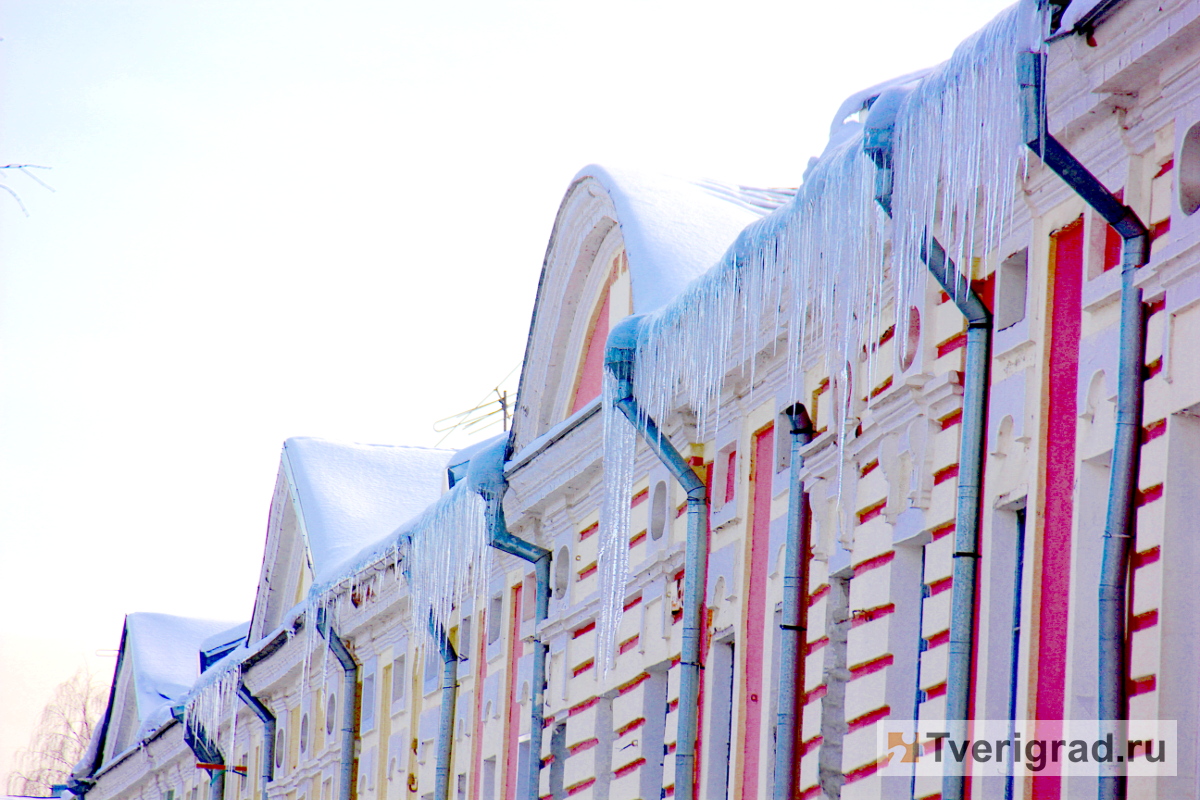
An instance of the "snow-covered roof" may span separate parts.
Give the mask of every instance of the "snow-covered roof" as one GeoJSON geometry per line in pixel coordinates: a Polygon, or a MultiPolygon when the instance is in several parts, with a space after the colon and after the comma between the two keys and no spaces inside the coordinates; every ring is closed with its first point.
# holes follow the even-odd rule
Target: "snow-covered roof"
{"type": "Polygon", "coordinates": [[[143,733],[149,733],[145,726],[157,720],[160,725],[169,715],[170,705],[185,697],[200,674],[199,655],[202,645],[209,637],[228,630],[234,625],[230,622],[195,619],[156,613],[135,613],[127,615],[122,661],[133,670],[138,713],[143,733]]]}
{"type": "Polygon", "coordinates": [[[738,235],[746,226],[788,201],[795,191],[787,189],[761,189],[728,185],[709,180],[694,181],[625,169],[591,165],[576,174],[573,184],[592,178],[607,191],[615,207],[628,258],[635,313],[647,313],[665,305],[692,280],[715,264],[738,235]]]}
{"type": "Polygon", "coordinates": [[[321,584],[337,574],[342,563],[373,543],[387,536],[438,499],[445,486],[445,470],[453,452],[448,450],[398,446],[339,443],[316,438],[299,437],[288,439],[284,444],[283,463],[300,515],[316,582],[321,584]]]}

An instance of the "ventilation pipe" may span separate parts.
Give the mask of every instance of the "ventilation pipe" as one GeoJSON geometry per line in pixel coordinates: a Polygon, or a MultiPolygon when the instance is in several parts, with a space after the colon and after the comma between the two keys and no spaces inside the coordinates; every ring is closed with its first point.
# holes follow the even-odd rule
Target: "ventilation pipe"
{"type": "Polygon", "coordinates": [[[435,776],[435,788],[434,797],[438,800],[450,800],[450,781],[454,723],[456,707],[458,682],[458,655],[445,630],[431,619],[429,624],[431,635],[438,645],[443,662],[441,701],[435,776]]]}
{"type": "Polygon", "coordinates": [[[707,549],[706,529],[708,504],[705,484],[679,452],[660,431],[655,421],[642,411],[634,395],[633,381],[639,330],[644,317],[639,315],[625,318],[608,335],[604,364],[616,381],[614,402],[654,453],[683,487],[687,495],[687,539],[685,560],[681,668],[677,746],[675,757],[675,797],[679,800],[696,800],[695,777],[697,735],[701,700],[700,693],[701,648],[704,625],[704,590],[707,549]]]}
{"type": "Polygon", "coordinates": [[[544,728],[547,648],[541,637],[541,625],[548,617],[549,609],[551,566],[551,551],[513,535],[508,529],[503,509],[503,498],[508,488],[503,472],[509,441],[507,434],[496,438],[488,448],[473,457],[464,480],[484,498],[487,508],[489,544],[496,549],[534,564],[536,586],[531,689],[530,750],[528,773],[527,800],[538,800],[540,789],[541,754],[544,728]]]}
{"type": "Polygon", "coordinates": [[[324,608],[318,610],[318,631],[327,637],[330,648],[344,671],[341,733],[342,731],[342,742],[339,762],[338,800],[352,800],[354,786],[355,748],[354,733],[355,711],[355,701],[357,689],[358,665],[340,637],[327,622],[324,608]]]}
{"type": "MultiPolygon", "coordinates": [[[[1101,731],[1123,740],[1127,715],[1126,690],[1126,604],[1130,546],[1133,534],[1143,397],[1143,367],[1145,356],[1144,316],[1141,290],[1134,285],[1138,268],[1149,261],[1150,232],[1136,213],[1107,190],[1048,130],[1045,88],[1046,60],[1045,53],[1023,52],[1020,72],[1024,117],[1024,139],[1027,145],[1120,235],[1123,241],[1121,277],[1116,428],[1103,544],[1099,587],[1098,650],[1098,719],[1111,723],[1101,731]]],[[[1125,764],[1103,764],[1098,786],[1099,800],[1117,800],[1126,796],[1125,764]]]]}
{"type": "Polygon", "coordinates": [[[798,403],[784,410],[790,422],[791,446],[789,493],[784,569],[781,632],[781,651],[776,732],[776,755],[773,796],[774,800],[789,800],[800,795],[798,754],[802,733],[804,674],[803,649],[806,643],[805,591],[807,550],[805,536],[809,518],[808,500],[801,474],[804,466],[803,449],[812,439],[813,426],[805,407],[798,403]]]}
{"type": "MultiPolygon", "coordinates": [[[[971,708],[971,668],[973,659],[979,549],[979,528],[981,515],[992,325],[991,313],[934,236],[927,235],[920,254],[931,274],[953,301],[967,323],[963,403],[956,505],[952,581],[951,618],[948,647],[946,719],[951,740],[966,741],[971,708]]],[[[876,182],[876,201],[891,216],[893,145],[896,114],[909,88],[897,87],[883,92],[873,105],[866,124],[863,147],[879,169],[876,182]]],[[[945,800],[963,800],[966,780],[961,765],[948,769],[944,777],[942,795],[945,800]]]]}
{"type": "Polygon", "coordinates": [[[275,741],[277,724],[275,715],[257,698],[250,691],[246,685],[243,677],[239,677],[237,695],[253,712],[263,724],[264,730],[264,737],[262,771],[261,779],[263,800],[266,799],[268,785],[273,779],[275,741]]]}

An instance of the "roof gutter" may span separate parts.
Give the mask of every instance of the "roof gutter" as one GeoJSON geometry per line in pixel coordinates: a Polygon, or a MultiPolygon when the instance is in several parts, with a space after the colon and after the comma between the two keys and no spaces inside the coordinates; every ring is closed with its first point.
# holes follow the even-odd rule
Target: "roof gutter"
{"type": "MultiPolygon", "coordinates": [[[[1126,692],[1126,603],[1129,554],[1134,527],[1144,387],[1145,333],[1141,290],[1134,285],[1138,268],[1149,261],[1150,237],[1147,227],[1133,210],[1116,197],[1048,131],[1045,89],[1046,57],[1044,53],[1022,53],[1021,78],[1026,144],[1120,235],[1123,241],[1120,305],[1116,422],[1099,586],[1098,651],[1098,718],[1102,721],[1101,735],[1109,733],[1119,740],[1125,737],[1128,712],[1126,692]]],[[[1115,800],[1126,796],[1126,771],[1123,763],[1102,764],[1098,785],[1099,800],[1115,800]]],[[[1102,3],[1087,19],[1095,20],[1115,6],[1116,2],[1102,3]]]]}
{"type": "Polygon", "coordinates": [[[645,317],[638,315],[625,318],[613,328],[608,337],[605,355],[605,367],[616,380],[615,404],[631,423],[645,442],[687,492],[687,539],[685,560],[678,731],[675,758],[675,797],[679,800],[696,800],[695,778],[697,761],[698,724],[701,700],[700,687],[707,552],[707,490],[703,481],[639,405],[634,395],[633,383],[639,330],[645,317]]]}
{"type": "MultiPolygon", "coordinates": [[[[950,739],[965,742],[972,705],[972,670],[976,616],[980,522],[982,514],[986,420],[988,407],[992,314],[935,237],[927,234],[920,255],[933,277],[953,301],[967,323],[964,375],[964,386],[955,519],[955,542],[953,554],[951,616],[948,648],[946,718],[950,739]]],[[[864,148],[877,166],[876,201],[891,217],[893,146],[896,115],[907,90],[898,87],[884,92],[873,106],[865,127],[864,148]]],[[[944,773],[942,795],[945,800],[963,800],[965,789],[965,775],[960,764],[944,773]]]]}

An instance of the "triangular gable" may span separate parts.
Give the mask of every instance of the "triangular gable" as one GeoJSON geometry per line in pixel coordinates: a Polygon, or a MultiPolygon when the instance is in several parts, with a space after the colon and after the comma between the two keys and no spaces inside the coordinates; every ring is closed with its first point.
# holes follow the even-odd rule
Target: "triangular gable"
{"type": "Polygon", "coordinates": [[[591,166],[578,173],[561,204],[546,254],[527,347],[513,426],[513,448],[519,450],[583,407],[598,394],[605,338],[612,326],[627,314],[652,312],[672,300],[686,285],[713,266],[745,227],[783,203],[793,194],[788,190],[762,190],[591,166]]]}
{"type": "Polygon", "coordinates": [[[200,653],[206,640],[233,627],[230,622],[194,619],[154,613],[127,614],[106,715],[99,728],[104,742],[98,742],[101,766],[148,737],[172,719],[171,708],[182,702],[200,675],[200,653]]]}
{"type": "Polygon", "coordinates": [[[267,542],[250,631],[250,642],[257,641],[283,623],[282,615],[302,600],[313,583],[323,584],[336,579],[348,560],[370,545],[382,539],[437,500],[447,486],[446,468],[453,451],[401,446],[346,444],[305,437],[286,440],[269,519],[267,542]]]}

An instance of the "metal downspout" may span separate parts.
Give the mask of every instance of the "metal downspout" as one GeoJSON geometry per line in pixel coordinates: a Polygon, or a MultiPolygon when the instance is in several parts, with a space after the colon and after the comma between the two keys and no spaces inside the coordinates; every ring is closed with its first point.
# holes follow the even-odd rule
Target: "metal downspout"
{"type": "Polygon", "coordinates": [[[266,800],[268,784],[273,780],[274,758],[274,752],[277,723],[275,715],[257,698],[253,695],[245,684],[243,678],[239,678],[237,693],[239,698],[248,706],[263,724],[264,728],[264,737],[262,771],[261,779],[262,783],[262,799],[266,800]]]}
{"type": "Polygon", "coordinates": [[[531,699],[530,742],[527,796],[528,800],[538,800],[540,791],[541,756],[545,714],[544,707],[545,699],[547,647],[541,638],[541,625],[548,617],[549,608],[551,551],[515,536],[508,531],[502,505],[502,493],[491,502],[490,516],[491,538],[490,544],[497,549],[532,563],[535,568],[536,586],[531,699]]]}
{"type": "MultiPolygon", "coordinates": [[[[968,322],[963,383],[964,387],[955,522],[955,545],[953,555],[951,613],[949,641],[946,716],[951,740],[965,741],[971,712],[971,671],[973,662],[979,550],[979,531],[982,509],[992,325],[991,313],[935,238],[929,237],[929,244],[922,255],[931,273],[955,303],[968,322]]],[[[965,796],[965,775],[960,766],[946,770],[943,780],[943,799],[962,800],[965,796]]]]}
{"type": "MultiPolygon", "coordinates": [[[[1029,52],[1022,55],[1021,78],[1026,144],[1123,238],[1120,308],[1116,426],[1102,554],[1098,602],[1098,718],[1111,724],[1102,727],[1101,734],[1111,733],[1119,741],[1124,738],[1127,714],[1126,691],[1126,604],[1130,546],[1132,539],[1140,453],[1139,446],[1143,399],[1143,366],[1145,355],[1144,315],[1141,290],[1135,286],[1136,270],[1149,261],[1150,232],[1134,211],[1115,196],[1048,132],[1045,90],[1046,54],[1029,52]]],[[[1119,800],[1127,795],[1124,764],[1104,763],[1098,783],[1098,800],[1119,800]]]]}
{"type": "MultiPolygon", "coordinates": [[[[971,670],[973,662],[979,550],[979,529],[982,512],[986,422],[988,404],[992,314],[935,237],[927,234],[920,258],[967,321],[963,384],[964,388],[959,457],[952,578],[951,617],[948,648],[946,717],[950,738],[965,742],[971,711],[971,670]]],[[[883,93],[872,108],[864,135],[864,148],[878,168],[875,200],[890,217],[895,116],[908,89],[896,88],[883,93]]],[[[959,769],[948,768],[943,777],[943,800],[963,800],[966,775],[959,769]]]]}
{"type": "Polygon", "coordinates": [[[806,636],[804,609],[806,549],[804,545],[804,532],[808,525],[809,508],[801,474],[804,464],[802,449],[812,440],[813,426],[805,407],[798,403],[785,410],[791,425],[791,455],[785,560],[784,564],[781,633],[781,650],[776,731],[776,754],[773,795],[774,800],[789,800],[800,795],[798,754],[801,737],[803,678],[803,652],[806,636]]]}
{"type": "Polygon", "coordinates": [[[628,419],[649,447],[687,492],[687,539],[685,561],[679,710],[675,767],[675,797],[679,800],[696,800],[695,773],[698,724],[701,703],[700,690],[701,648],[704,625],[704,588],[707,553],[706,528],[708,507],[706,486],[683,457],[661,432],[654,421],[640,409],[633,392],[633,374],[641,316],[631,316],[617,324],[609,334],[605,355],[605,366],[617,380],[615,404],[628,419]]]}
{"type": "Polygon", "coordinates": [[[436,763],[434,797],[438,800],[450,800],[451,783],[450,779],[454,721],[456,708],[458,681],[458,655],[445,630],[431,619],[429,624],[431,636],[437,641],[443,661],[440,714],[436,763]]]}
{"type": "Polygon", "coordinates": [[[352,800],[354,787],[355,746],[354,737],[355,703],[357,688],[358,665],[337,633],[329,626],[327,631],[330,648],[339,662],[344,672],[342,715],[342,744],[339,765],[339,800],[352,800]]]}

